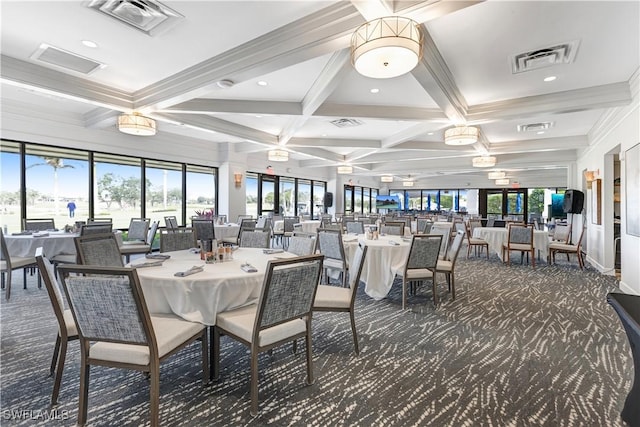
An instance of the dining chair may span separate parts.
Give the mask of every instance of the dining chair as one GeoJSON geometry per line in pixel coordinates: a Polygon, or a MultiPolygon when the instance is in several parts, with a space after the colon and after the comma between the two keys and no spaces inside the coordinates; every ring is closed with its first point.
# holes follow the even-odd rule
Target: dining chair
{"type": "Polygon", "coordinates": [[[414,234],[429,234],[431,227],[434,223],[428,218],[417,218],[416,221],[416,233],[414,234]]]}
{"type": "Polygon", "coordinates": [[[168,229],[175,229],[179,228],[178,222],[176,216],[165,216],[164,219],[165,223],[165,227],[168,229]]]}
{"type": "Polygon", "coordinates": [[[299,218],[294,216],[285,216],[283,219],[283,228],[281,233],[279,236],[283,246],[285,248],[288,246],[288,242],[294,231],[294,225],[299,223],[299,218]]]}
{"type": "MultiPolygon", "coordinates": [[[[116,237],[113,233],[107,233],[103,234],[92,234],[83,236],[75,237],[74,240],[79,263],[85,265],[108,267],[121,267],[124,265],[116,237]]],[[[59,272],[61,266],[57,267],[59,272]]]]}
{"type": "Polygon", "coordinates": [[[237,224],[239,225],[242,223],[243,219],[253,219],[253,216],[251,215],[240,214],[237,218],[237,224]]]}
{"type": "Polygon", "coordinates": [[[351,326],[353,337],[355,353],[359,355],[359,348],[355,320],[355,300],[366,255],[368,250],[368,246],[359,243],[350,264],[349,286],[345,288],[327,285],[319,285],[317,291],[313,306],[313,311],[332,312],[348,312],[350,316],[351,326]]]}
{"type": "Polygon", "coordinates": [[[404,221],[387,221],[381,226],[380,233],[383,234],[400,236],[404,236],[404,230],[406,225],[404,221]]]}
{"type": "Polygon", "coordinates": [[[437,305],[438,299],[437,293],[436,268],[443,235],[428,235],[416,234],[413,237],[407,259],[401,272],[396,272],[396,275],[400,275],[402,279],[402,309],[405,310],[407,299],[407,282],[423,281],[429,278],[432,282],[433,305],[437,305]]]}
{"type": "Polygon", "coordinates": [[[478,255],[478,249],[479,247],[482,253],[486,248],[486,255],[489,260],[489,245],[487,241],[481,238],[473,237],[473,232],[471,228],[471,221],[465,223],[466,233],[468,246],[467,251],[467,259],[469,258],[472,248],[475,248],[476,256],[478,255]]]}
{"type": "Polygon", "coordinates": [[[213,219],[207,219],[197,218],[193,217],[192,220],[192,227],[195,231],[196,239],[200,241],[215,240],[215,225],[213,219]]]}
{"type": "Polygon", "coordinates": [[[241,218],[239,225],[238,233],[236,236],[232,236],[224,237],[221,239],[224,243],[232,245],[238,245],[242,231],[247,229],[254,230],[257,224],[257,220],[253,218],[241,218]]]}
{"type": "Polygon", "coordinates": [[[268,231],[260,230],[245,229],[241,231],[239,245],[240,247],[251,248],[265,248],[265,249],[270,247],[270,234],[268,231]]]}
{"type": "Polygon", "coordinates": [[[198,247],[195,232],[192,228],[188,227],[172,229],[165,229],[160,231],[160,253],[184,250],[198,247]]]}
{"type": "Polygon", "coordinates": [[[218,313],[213,331],[212,348],[213,376],[217,381],[220,371],[220,335],[227,335],[250,348],[250,389],[251,401],[250,412],[253,417],[258,415],[258,354],[283,344],[305,337],[306,346],[307,384],[312,385],[314,381],[313,369],[311,324],[312,310],[323,262],[322,254],[279,260],[272,260],[268,262],[260,296],[257,304],[218,313]]]}
{"type": "Polygon", "coordinates": [[[38,231],[55,230],[55,224],[54,219],[50,218],[42,219],[29,219],[25,218],[23,221],[23,231],[32,231],[36,232],[38,231]]]}
{"type": "Polygon", "coordinates": [[[324,255],[323,269],[324,283],[329,283],[329,270],[337,270],[341,272],[342,276],[342,283],[345,288],[347,284],[348,265],[345,253],[342,237],[342,231],[320,228],[317,231],[317,235],[316,239],[318,252],[324,255]]]}
{"type": "Polygon", "coordinates": [[[122,245],[120,245],[120,250],[121,254],[125,256],[126,260],[126,264],[130,262],[130,256],[136,254],[144,254],[151,253],[152,249],[153,242],[155,238],[159,225],[159,221],[154,221],[151,225],[148,230],[144,241],[140,242],[141,241],[136,242],[124,241],[122,245]]]}
{"type": "Polygon", "coordinates": [[[431,227],[430,234],[435,235],[441,235],[442,237],[440,250],[439,255],[441,259],[445,257],[449,246],[451,228],[445,225],[435,224],[431,227]]]}
{"type": "Polygon", "coordinates": [[[286,252],[292,253],[298,256],[310,255],[314,253],[316,245],[315,235],[310,233],[305,233],[304,235],[300,232],[295,232],[290,239],[288,247],[286,252]]]}
{"type": "Polygon", "coordinates": [[[84,425],[87,420],[90,372],[91,365],[121,368],[147,372],[150,380],[150,424],[155,427],[159,425],[160,363],[196,340],[201,340],[201,356],[203,383],[209,382],[207,327],[200,323],[187,321],[173,314],[163,314],[151,315],[148,310],[136,270],[132,268],[103,267],[74,265],[60,266],[63,288],[77,327],[80,343],[81,362],[78,425],[84,425]]]}
{"type": "Polygon", "coordinates": [[[88,218],[86,223],[88,224],[103,223],[112,223],[113,221],[113,219],[109,217],[95,217],[93,218],[88,218]]]}
{"type": "MultiPolygon", "coordinates": [[[[37,267],[36,259],[33,257],[24,257],[12,256],[10,255],[2,229],[0,229],[0,242],[1,246],[0,253],[1,286],[5,289],[5,296],[6,300],[10,299],[12,280],[12,271],[16,269],[23,269],[24,279],[23,288],[27,290],[27,277],[28,269],[37,267]]],[[[38,275],[38,287],[42,286],[38,275]]]]}
{"type": "Polygon", "coordinates": [[[345,228],[347,233],[364,234],[364,223],[361,221],[357,221],[353,220],[355,221],[347,221],[343,224],[345,224],[345,228]]]}
{"type": "Polygon", "coordinates": [[[445,258],[437,261],[436,268],[436,273],[443,273],[446,278],[449,290],[451,292],[452,300],[455,300],[455,281],[454,272],[456,261],[458,257],[465,234],[463,231],[459,230],[454,238],[454,239],[445,258]]]}
{"type": "Polygon", "coordinates": [[[579,264],[580,269],[584,269],[584,260],[582,256],[582,243],[585,233],[586,227],[583,228],[578,241],[575,245],[569,243],[555,242],[551,242],[548,247],[550,261],[555,265],[555,257],[557,253],[566,253],[568,260],[570,254],[575,254],[579,264]]]}
{"type": "Polygon", "coordinates": [[[511,251],[517,251],[521,252],[521,262],[523,262],[525,253],[527,254],[527,259],[531,253],[531,263],[533,268],[535,268],[535,258],[533,242],[533,225],[510,224],[507,231],[507,242],[502,245],[502,257],[510,266],[510,255],[511,251]]]}
{"type": "Polygon", "coordinates": [[[78,339],[78,334],[75,322],[70,309],[65,309],[65,299],[59,283],[56,279],[56,273],[53,265],[44,255],[42,247],[37,248],[35,257],[41,277],[45,285],[58,325],[57,336],[50,368],[50,376],[55,376],[51,399],[51,405],[56,405],[58,399],[67,351],[67,346],[69,341],[73,341],[78,339]]]}

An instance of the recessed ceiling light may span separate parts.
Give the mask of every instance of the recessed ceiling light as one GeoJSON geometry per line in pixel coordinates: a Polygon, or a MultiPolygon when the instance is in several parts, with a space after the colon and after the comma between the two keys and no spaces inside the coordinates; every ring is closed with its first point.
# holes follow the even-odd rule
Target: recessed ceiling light
{"type": "Polygon", "coordinates": [[[545,131],[540,131],[536,132],[538,135],[541,135],[545,133],[545,131]]]}
{"type": "Polygon", "coordinates": [[[261,118],[264,116],[260,115],[255,115],[256,118],[261,118]]]}
{"type": "Polygon", "coordinates": [[[324,137],[327,137],[329,135],[325,133],[321,135],[324,137]]]}
{"type": "Polygon", "coordinates": [[[92,48],[96,48],[98,47],[97,43],[94,42],[89,40],[83,40],[81,41],[84,46],[92,48]]]}
{"type": "Polygon", "coordinates": [[[259,81],[256,83],[260,86],[266,86],[269,84],[265,81],[259,81]]]}
{"type": "Polygon", "coordinates": [[[377,88],[373,88],[369,91],[374,94],[379,93],[380,90],[377,88]]]}
{"type": "Polygon", "coordinates": [[[549,76],[545,78],[544,77],[544,82],[549,82],[553,81],[558,77],[554,76],[549,76]]]}
{"type": "Polygon", "coordinates": [[[434,132],[430,132],[428,133],[426,134],[428,135],[434,135],[434,132]]]}

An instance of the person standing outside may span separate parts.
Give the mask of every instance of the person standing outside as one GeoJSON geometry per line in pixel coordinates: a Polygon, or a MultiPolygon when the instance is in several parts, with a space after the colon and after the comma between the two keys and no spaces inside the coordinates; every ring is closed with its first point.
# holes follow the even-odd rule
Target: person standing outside
{"type": "Polygon", "coordinates": [[[76,208],[76,203],[75,205],[74,201],[70,201],[67,205],[67,207],[69,211],[69,217],[72,218],[74,217],[74,213],[76,208]]]}

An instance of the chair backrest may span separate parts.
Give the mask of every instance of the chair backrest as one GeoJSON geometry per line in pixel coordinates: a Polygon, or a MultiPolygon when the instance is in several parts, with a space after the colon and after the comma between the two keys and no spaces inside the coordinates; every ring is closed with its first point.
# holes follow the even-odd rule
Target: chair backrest
{"type": "Polygon", "coordinates": [[[571,233],[571,227],[567,224],[557,224],[554,229],[552,240],[559,241],[563,243],[567,243],[570,241],[571,233]]]}
{"type": "Polygon", "coordinates": [[[214,220],[212,219],[192,218],[192,227],[195,231],[196,239],[201,241],[214,240],[215,238],[215,231],[214,220]]]}
{"type": "Polygon", "coordinates": [[[498,227],[502,228],[506,227],[506,222],[505,220],[495,219],[492,226],[494,227],[498,227]]]}
{"type": "Polygon", "coordinates": [[[416,234],[429,234],[432,223],[432,221],[428,218],[417,218],[416,223],[416,234]]]}
{"type": "Polygon", "coordinates": [[[533,245],[533,225],[510,224],[508,228],[508,244],[520,244],[533,245]]]}
{"type": "Polygon", "coordinates": [[[147,245],[152,246],[158,229],[159,227],[159,221],[154,221],[149,228],[146,239],[145,241],[147,245]]]}
{"type": "Polygon", "coordinates": [[[80,230],[80,236],[100,234],[111,233],[113,226],[111,222],[95,222],[93,223],[89,223],[81,225],[80,230]]]}
{"type": "Polygon", "coordinates": [[[461,232],[466,234],[466,228],[465,223],[459,220],[458,220],[454,222],[454,227],[453,234],[456,234],[457,232],[461,232]]]}
{"type": "Polygon", "coordinates": [[[66,323],[64,318],[65,302],[62,289],[56,278],[53,264],[46,258],[43,252],[43,247],[38,247],[35,256],[39,272],[45,285],[54,313],[58,322],[60,336],[66,335],[67,331],[66,323]]]}
{"type": "Polygon", "coordinates": [[[240,223],[240,229],[252,229],[256,228],[257,220],[252,218],[243,218],[240,223]]]}
{"type": "Polygon", "coordinates": [[[369,248],[365,245],[359,242],[355,252],[351,260],[349,268],[349,288],[351,295],[351,300],[350,305],[352,308],[354,304],[358,286],[359,286],[361,274],[363,269],[365,259],[369,248]]]}
{"type": "Polygon", "coordinates": [[[189,249],[197,247],[196,235],[194,230],[188,226],[184,228],[170,229],[161,230],[160,235],[160,252],[169,252],[189,249]]]}
{"type": "Polygon", "coordinates": [[[335,230],[320,228],[317,231],[317,247],[319,252],[327,258],[336,259],[341,261],[345,261],[345,256],[344,247],[342,239],[342,234],[340,230],[335,230]]]}
{"type": "Polygon", "coordinates": [[[165,216],[164,219],[166,228],[169,229],[175,229],[179,227],[178,224],[176,216],[165,216]]]}
{"type": "Polygon", "coordinates": [[[416,269],[428,269],[432,270],[436,267],[440,251],[441,241],[444,237],[441,235],[431,235],[417,234],[413,237],[405,268],[405,275],[407,270],[416,269]]]}
{"type": "Polygon", "coordinates": [[[245,219],[251,219],[253,218],[252,215],[244,215],[240,214],[242,215],[238,215],[237,222],[237,224],[242,224],[244,218],[245,219]]]}
{"type": "Polygon", "coordinates": [[[81,236],[74,238],[79,263],[85,265],[108,267],[123,267],[122,256],[120,252],[116,237],[113,233],[106,233],[102,234],[93,234],[81,236]]]}
{"type": "Polygon", "coordinates": [[[270,233],[267,231],[260,230],[242,229],[240,235],[239,246],[247,248],[269,248],[270,244],[270,233]]]}
{"type": "Polygon", "coordinates": [[[495,221],[495,219],[493,218],[488,218],[486,223],[486,227],[494,227],[495,221]]]}
{"type": "Polygon", "coordinates": [[[264,216],[260,216],[256,222],[255,227],[256,228],[261,228],[261,229],[265,228],[268,219],[271,219],[264,216]]]}
{"type": "Polygon", "coordinates": [[[23,221],[23,231],[40,231],[51,230],[55,229],[54,219],[50,218],[42,219],[28,219],[24,218],[23,221]]]}
{"type": "Polygon", "coordinates": [[[259,343],[259,331],[296,319],[303,318],[310,320],[313,304],[322,269],[323,255],[311,255],[307,256],[267,262],[267,269],[259,300],[253,332],[253,342],[259,343]]]}
{"type": "Polygon", "coordinates": [[[287,251],[298,256],[312,255],[315,251],[316,240],[312,237],[316,237],[313,235],[300,235],[300,233],[295,233],[290,239],[288,246],[287,251]]]}
{"type": "Polygon", "coordinates": [[[150,223],[150,218],[131,218],[127,235],[127,241],[135,241],[146,242],[147,240],[150,223]]]}
{"type": "Polygon", "coordinates": [[[283,229],[285,233],[289,232],[289,233],[294,231],[294,224],[299,223],[299,218],[294,216],[285,216],[283,220],[283,229]]]}
{"type": "Polygon", "coordinates": [[[0,229],[0,247],[1,245],[0,254],[0,260],[4,261],[6,265],[6,270],[10,270],[12,269],[11,265],[11,261],[4,235],[2,229],[0,229]]]}
{"type": "Polygon", "coordinates": [[[443,259],[445,257],[449,244],[451,229],[450,227],[438,224],[434,224],[431,228],[430,235],[441,235],[442,237],[440,251],[440,255],[443,259]]]}
{"type": "Polygon", "coordinates": [[[345,221],[346,233],[364,234],[364,223],[361,221],[345,221]]]}
{"type": "Polygon", "coordinates": [[[469,230],[471,231],[471,238],[475,228],[480,228],[482,227],[482,223],[481,220],[477,219],[471,219],[467,222],[469,226],[469,230]]]}
{"type": "Polygon", "coordinates": [[[465,232],[460,230],[458,230],[449,249],[447,255],[445,259],[452,262],[452,266],[454,266],[461,248],[462,242],[464,240],[465,232]]]}
{"type": "Polygon", "coordinates": [[[59,267],[65,292],[81,339],[93,342],[100,341],[149,346],[150,356],[153,360],[158,357],[157,345],[147,307],[135,268],[114,268],[73,265],[64,265],[59,267]]]}
{"type": "Polygon", "coordinates": [[[405,221],[387,221],[381,227],[380,233],[384,234],[402,236],[404,235],[405,221]]]}
{"type": "Polygon", "coordinates": [[[100,223],[111,223],[113,222],[112,218],[106,217],[102,217],[104,218],[88,218],[87,220],[87,224],[100,223]]]}
{"type": "Polygon", "coordinates": [[[579,251],[582,245],[583,239],[585,234],[586,226],[583,226],[582,230],[577,243],[576,242],[577,250],[579,251]]]}
{"type": "Polygon", "coordinates": [[[227,215],[221,214],[223,215],[217,215],[213,217],[215,223],[224,224],[228,223],[227,222],[227,215]]]}
{"type": "Polygon", "coordinates": [[[353,221],[355,220],[355,216],[352,214],[344,214],[342,217],[342,222],[343,224],[348,221],[353,221]]]}

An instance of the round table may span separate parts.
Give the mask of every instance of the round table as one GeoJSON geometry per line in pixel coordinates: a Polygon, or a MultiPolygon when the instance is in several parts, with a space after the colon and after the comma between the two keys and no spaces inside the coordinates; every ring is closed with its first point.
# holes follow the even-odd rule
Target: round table
{"type": "Polygon", "coordinates": [[[34,257],[38,247],[43,247],[43,252],[46,257],[51,258],[57,255],[76,255],[76,250],[74,240],[78,235],[77,233],[69,233],[62,231],[53,231],[49,232],[37,233],[34,235],[5,235],[5,239],[8,251],[10,255],[20,257],[34,257]]]}

